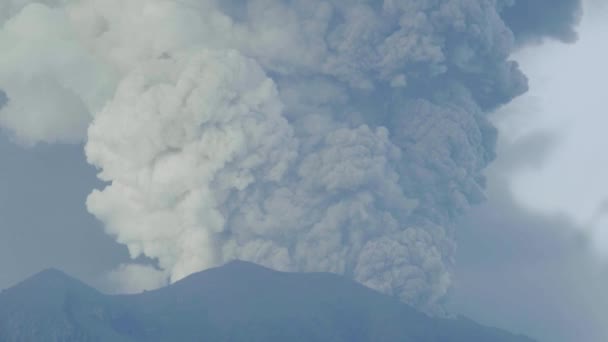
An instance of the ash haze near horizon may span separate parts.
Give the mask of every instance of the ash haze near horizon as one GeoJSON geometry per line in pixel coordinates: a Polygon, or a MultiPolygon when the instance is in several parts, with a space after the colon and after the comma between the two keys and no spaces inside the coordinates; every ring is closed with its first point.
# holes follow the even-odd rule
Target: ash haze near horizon
{"type": "MultiPolygon", "coordinates": [[[[531,317],[511,306],[516,293],[493,279],[492,264],[478,266],[474,260],[494,260],[492,252],[479,245],[496,243],[492,220],[483,219],[503,205],[513,214],[496,239],[523,237],[535,230],[552,242],[565,231],[580,233],[594,252],[569,240],[539,245],[549,256],[576,249],[577,266],[601,263],[604,243],[601,226],[605,211],[600,155],[590,152],[601,140],[601,87],[603,20],[606,16],[599,3],[585,3],[588,14],[578,29],[583,4],[573,0],[439,0],[433,1],[171,0],[5,1],[0,3],[0,91],[3,164],[0,233],[0,252],[14,276],[0,279],[7,286],[39,267],[52,266],[68,269],[110,292],[136,292],[165,285],[197,271],[239,259],[286,271],[323,271],[341,274],[432,314],[442,314],[452,307],[538,337],[559,336],[566,323],[544,329],[525,325],[531,317]],[[473,296],[473,283],[495,296],[511,297],[507,314],[486,314],[486,310],[499,310],[461,296],[473,296]],[[544,217],[561,214],[573,221],[553,232],[528,216],[544,217]],[[588,95],[596,100],[582,125],[571,125],[579,120],[588,95]],[[597,160],[590,178],[582,166],[597,160]],[[594,222],[588,230],[576,228],[594,222]],[[568,183],[573,178],[586,184],[568,183]]],[[[590,316],[587,328],[601,334],[601,309],[581,304],[575,309],[590,316]]],[[[560,293],[552,275],[520,267],[538,275],[537,292],[546,287],[560,293]]],[[[513,284],[529,282],[509,264],[513,284]]],[[[589,271],[578,280],[595,282],[588,290],[600,296],[596,279],[585,278],[589,271]]],[[[556,310],[540,310],[549,325],[556,310]]]]}
{"type": "Polygon", "coordinates": [[[571,46],[549,40],[539,47],[529,47],[517,52],[515,56],[530,79],[530,91],[492,115],[492,120],[499,128],[498,158],[488,169],[488,201],[472,210],[459,225],[458,237],[459,245],[450,308],[488,324],[499,324],[513,331],[522,331],[543,341],[608,341],[608,295],[604,289],[608,279],[606,232],[604,213],[607,190],[603,183],[607,162],[601,151],[608,142],[604,133],[606,108],[603,81],[608,76],[606,38],[608,34],[608,4],[601,1],[585,1],[583,21],[578,28],[580,39],[571,46]]]}

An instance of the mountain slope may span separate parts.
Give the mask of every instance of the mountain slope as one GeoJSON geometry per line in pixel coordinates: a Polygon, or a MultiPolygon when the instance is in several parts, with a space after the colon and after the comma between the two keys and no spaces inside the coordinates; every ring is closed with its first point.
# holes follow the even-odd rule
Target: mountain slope
{"type": "Polygon", "coordinates": [[[429,318],[410,307],[339,276],[322,273],[299,274],[278,272],[245,262],[234,262],[224,266],[195,274],[165,288],[136,295],[107,296],[57,271],[46,271],[0,294],[0,341],[350,341],[458,342],[463,341],[529,342],[528,338],[481,326],[466,319],[450,320],[429,318]]]}
{"type": "Polygon", "coordinates": [[[108,297],[75,279],[68,276],[58,270],[46,270],[1,293],[0,294],[0,341],[83,341],[129,341],[107,325],[102,313],[110,311],[108,297]]]}

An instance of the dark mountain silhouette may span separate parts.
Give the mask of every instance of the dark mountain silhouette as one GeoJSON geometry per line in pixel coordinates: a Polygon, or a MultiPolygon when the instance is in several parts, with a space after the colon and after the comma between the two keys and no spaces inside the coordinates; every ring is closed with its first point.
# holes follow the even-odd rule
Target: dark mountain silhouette
{"type": "Polygon", "coordinates": [[[224,266],[194,274],[168,287],[135,295],[107,296],[57,270],[44,271],[0,294],[0,341],[63,341],[266,341],[337,341],[472,342],[529,342],[533,340],[496,329],[484,327],[464,318],[454,320],[431,318],[392,298],[378,293],[337,275],[322,273],[282,273],[244,262],[233,262],[224,266]]]}

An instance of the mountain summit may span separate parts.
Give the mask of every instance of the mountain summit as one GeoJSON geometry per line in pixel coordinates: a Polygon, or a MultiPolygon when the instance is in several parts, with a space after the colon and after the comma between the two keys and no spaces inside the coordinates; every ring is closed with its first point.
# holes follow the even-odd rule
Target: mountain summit
{"type": "Polygon", "coordinates": [[[527,337],[513,335],[497,329],[487,328],[465,319],[454,320],[431,318],[392,298],[378,293],[340,276],[324,273],[287,273],[274,271],[251,263],[236,261],[221,267],[194,274],[174,284],[161,289],[134,295],[109,296],[102,294],[80,282],[56,270],[44,271],[0,294],[0,341],[113,341],[299,341],[349,341],[457,342],[464,341],[505,342],[532,342],[527,337]]]}

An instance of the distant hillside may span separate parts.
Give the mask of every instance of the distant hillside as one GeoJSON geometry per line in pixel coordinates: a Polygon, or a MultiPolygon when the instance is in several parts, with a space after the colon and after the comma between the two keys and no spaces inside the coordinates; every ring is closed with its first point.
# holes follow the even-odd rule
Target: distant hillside
{"type": "Polygon", "coordinates": [[[56,270],[45,271],[0,294],[0,342],[42,341],[46,342],[127,341],[321,341],[351,342],[366,341],[440,342],[532,342],[529,338],[513,335],[497,329],[487,328],[465,319],[451,320],[430,318],[410,307],[339,276],[322,273],[282,273],[244,262],[233,262],[225,266],[198,273],[168,287],[136,295],[111,296],[105,295],[56,270]]]}

